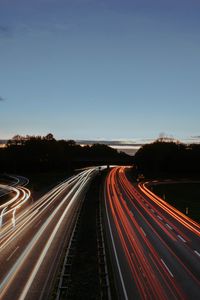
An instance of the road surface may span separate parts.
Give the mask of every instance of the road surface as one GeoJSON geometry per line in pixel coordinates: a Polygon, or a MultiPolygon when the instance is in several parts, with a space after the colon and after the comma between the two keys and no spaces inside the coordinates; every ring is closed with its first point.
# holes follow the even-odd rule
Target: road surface
{"type": "Polygon", "coordinates": [[[9,222],[2,227],[0,238],[0,299],[35,299],[48,299],[55,279],[55,275],[59,265],[63,249],[72,232],[78,209],[83,201],[86,190],[92,178],[98,172],[96,168],[91,168],[61,183],[37,201],[32,204],[16,217],[15,227],[9,222]]]}
{"type": "Polygon", "coordinates": [[[28,202],[31,198],[31,194],[30,190],[25,187],[29,182],[27,178],[20,176],[6,175],[6,177],[10,178],[10,184],[0,184],[0,201],[1,199],[0,206],[0,233],[1,235],[2,227],[7,223],[11,222],[14,228],[16,222],[17,214],[21,212],[21,210],[25,208],[28,202]]]}
{"type": "Polygon", "coordinates": [[[111,170],[106,179],[105,194],[105,205],[106,225],[108,236],[109,245],[112,255],[112,261],[118,286],[119,299],[192,299],[200,299],[200,225],[196,223],[184,215],[155,195],[143,184],[134,187],[128,179],[124,167],[116,167],[111,170]]]}

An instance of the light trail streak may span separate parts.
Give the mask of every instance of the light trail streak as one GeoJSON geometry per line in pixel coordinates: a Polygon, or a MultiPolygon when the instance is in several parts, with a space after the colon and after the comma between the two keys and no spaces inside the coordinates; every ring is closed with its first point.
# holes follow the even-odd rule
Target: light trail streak
{"type": "MultiPolygon", "coordinates": [[[[29,208],[29,209],[21,213],[17,218],[16,223],[24,220],[23,218],[29,216],[27,215],[32,213],[32,211],[33,211],[40,208],[40,209],[46,205],[49,200],[54,199],[65,190],[67,184],[70,189],[70,186],[74,184],[78,179],[83,177],[84,176],[84,172],[82,172],[75,176],[73,176],[71,177],[66,180],[62,181],[61,183],[46,194],[29,208]]],[[[14,235],[13,231],[11,229],[9,224],[3,228],[1,232],[1,237],[3,237],[5,238],[6,233],[7,235],[11,233],[14,235]]],[[[29,199],[30,197],[30,192],[28,189],[22,188],[28,191],[27,192],[29,195],[29,199]]],[[[23,228],[23,225],[25,224],[22,224],[21,228],[23,228]]],[[[0,242],[2,242],[2,239],[0,239],[0,242]]],[[[25,201],[29,200],[27,199],[27,197],[25,201]]],[[[21,206],[20,204],[19,208],[21,206]]],[[[31,219],[29,218],[28,218],[29,220],[31,219]]],[[[20,203],[21,199],[19,202],[20,203]]],[[[16,205],[15,203],[14,206],[16,205]]]]}
{"type": "Polygon", "coordinates": [[[20,195],[20,191],[16,188],[10,186],[4,185],[0,185],[1,188],[7,189],[7,190],[15,193],[15,196],[5,203],[1,205],[0,204],[0,209],[1,209],[13,203],[18,199],[20,195]]]}
{"type": "MultiPolygon", "coordinates": [[[[172,218],[169,222],[168,216],[173,217],[177,221],[173,213],[169,212],[167,207],[163,212],[157,208],[157,202],[152,201],[151,197],[148,197],[148,204],[145,200],[127,179],[124,167],[119,167],[110,171],[106,181],[106,208],[108,217],[112,222],[110,230],[114,230],[114,234],[115,238],[112,243],[114,248],[116,247],[115,242],[117,238],[117,245],[121,245],[120,252],[121,257],[119,259],[118,249],[116,248],[116,255],[119,265],[118,270],[121,270],[121,264],[127,263],[128,267],[127,269],[132,275],[132,279],[135,286],[135,293],[134,297],[142,299],[186,299],[188,295],[193,294],[195,298],[200,293],[200,285],[199,276],[200,266],[194,254],[196,250],[192,251],[187,242],[190,240],[182,230],[178,226],[183,223],[173,224],[173,228],[168,224],[172,224],[172,218]],[[187,256],[191,257],[189,264],[187,256]],[[186,285],[181,285],[184,280],[186,285]],[[180,246],[179,241],[184,243],[180,246]],[[194,287],[191,289],[190,284],[194,287]],[[120,262],[125,259],[125,262],[120,262]],[[190,287],[190,292],[187,291],[190,287]]],[[[127,290],[126,281],[124,281],[125,289],[127,290]]],[[[123,274],[119,277],[123,279],[123,274]]]]}
{"type": "MultiPolygon", "coordinates": [[[[73,213],[75,214],[81,202],[81,197],[91,180],[98,172],[98,168],[92,168],[62,182],[36,202],[32,204],[30,209],[18,216],[15,230],[12,232],[8,225],[4,236],[1,240],[1,253],[8,253],[15,241],[21,241],[23,236],[29,237],[24,246],[17,245],[7,257],[6,261],[10,261],[12,257],[13,263],[1,281],[0,286],[0,299],[6,298],[11,288],[20,277],[18,275],[22,273],[24,266],[28,263],[29,265],[30,258],[33,253],[37,253],[37,259],[30,270],[26,275],[27,277],[23,284],[18,287],[21,291],[17,299],[24,299],[29,292],[29,290],[40,272],[40,268],[43,264],[49,252],[51,247],[55,248],[55,241],[59,232],[62,232],[60,228],[65,223],[70,222],[73,213]],[[42,244],[44,239],[44,244],[41,253],[37,251],[38,244],[42,244]],[[47,229],[50,233],[46,236],[47,229]],[[29,231],[31,235],[26,235],[29,231]],[[58,219],[58,223],[54,221],[58,219]],[[31,229],[35,228],[34,231],[31,229]]],[[[16,204],[20,206],[20,202],[16,204]]]]}
{"type": "MultiPolygon", "coordinates": [[[[151,284],[147,282],[144,278],[143,274],[145,274],[147,279],[149,276],[149,271],[151,267],[147,261],[144,262],[144,254],[142,248],[138,245],[140,245],[138,238],[133,229],[130,225],[130,223],[125,213],[117,195],[115,191],[116,182],[112,186],[112,182],[114,182],[114,178],[111,170],[111,180],[110,180],[112,188],[113,196],[113,200],[109,197],[110,202],[112,209],[115,222],[127,259],[138,289],[142,298],[146,298],[147,295],[154,295],[156,298],[156,293],[160,293],[159,294],[160,299],[167,299],[162,292],[160,285],[159,287],[157,281],[151,282],[151,284]],[[126,236],[129,241],[128,245],[125,240],[124,235],[126,236]],[[121,225],[120,227],[119,220],[121,220],[121,225]],[[131,245],[131,250],[128,249],[131,245]],[[134,244],[133,242],[133,238],[134,236],[134,244]],[[134,261],[132,260],[134,256],[134,261]],[[117,213],[117,215],[114,214],[117,213]]],[[[154,273],[152,269],[150,273],[154,273]]],[[[113,170],[113,175],[115,172],[113,170]]],[[[136,227],[138,225],[135,223],[136,227]]]]}
{"type": "MultiPolygon", "coordinates": [[[[126,288],[125,286],[123,277],[119,261],[115,245],[113,236],[110,222],[110,218],[108,213],[107,202],[106,204],[106,213],[108,221],[109,229],[111,237],[112,245],[113,245],[114,253],[116,261],[119,274],[121,283],[122,285],[123,292],[125,300],[129,300],[128,299],[126,288]]],[[[106,197],[105,198],[106,200],[106,197]]]]}
{"type": "Polygon", "coordinates": [[[27,202],[31,195],[31,193],[27,188],[21,187],[15,188],[11,187],[7,187],[7,189],[8,189],[15,192],[16,194],[13,198],[2,205],[1,204],[0,209],[3,208],[1,212],[0,219],[0,229],[2,228],[3,222],[3,217],[8,216],[6,215],[12,214],[12,218],[11,221],[13,225],[14,228],[16,224],[16,210],[18,209],[27,202]],[[21,195],[22,192],[22,197],[21,195]]]}
{"type": "Polygon", "coordinates": [[[19,246],[17,246],[14,250],[9,256],[6,260],[9,261],[15,253],[19,248],[19,246]]]}
{"type": "Polygon", "coordinates": [[[12,216],[13,214],[12,221],[13,227],[15,227],[16,223],[15,217],[16,209],[14,209],[13,212],[12,216]]]}
{"type": "MultiPolygon", "coordinates": [[[[36,275],[48,251],[62,223],[64,219],[70,211],[70,210],[74,204],[75,201],[77,201],[77,197],[82,190],[83,186],[89,181],[88,175],[83,181],[79,187],[77,188],[76,192],[73,197],[70,201],[68,205],[65,209],[51,235],[46,244],[44,249],[41,254],[29,278],[20,296],[19,300],[21,300],[25,299],[30,287],[31,286],[36,275]]],[[[66,198],[70,197],[69,196],[68,194],[66,198]]],[[[63,200],[63,201],[64,202],[66,199],[63,200]]],[[[60,207],[56,208],[59,209],[59,208],[60,207]]]]}
{"type": "Polygon", "coordinates": [[[138,186],[143,193],[160,207],[164,210],[175,219],[180,223],[185,226],[185,227],[199,236],[200,236],[200,225],[191,219],[187,216],[182,213],[165,201],[161,198],[156,195],[146,187],[146,184],[148,183],[140,183],[138,186]]]}
{"type": "MultiPolygon", "coordinates": [[[[1,246],[0,247],[1,250],[5,248],[10,243],[19,235],[29,227],[30,227],[33,222],[44,213],[49,206],[57,199],[57,197],[63,193],[67,187],[73,186],[77,181],[82,179],[84,176],[84,174],[78,175],[68,181],[60,184],[59,186],[54,189],[49,193],[36,202],[31,208],[27,215],[27,212],[20,216],[21,220],[19,224],[18,223],[18,228],[13,232],[12,228],[10,229],[4,237],[0,239],[1,246]]],[[[8,230],[9,226],[5,229],[8,230]]]]}
{"type": "Polygon", "coordinates": [[[2,226],[3,216],[7,208],[7,205],[6,208],[5,206],[1,212],[0,217],[0,230],[2,226]]]}

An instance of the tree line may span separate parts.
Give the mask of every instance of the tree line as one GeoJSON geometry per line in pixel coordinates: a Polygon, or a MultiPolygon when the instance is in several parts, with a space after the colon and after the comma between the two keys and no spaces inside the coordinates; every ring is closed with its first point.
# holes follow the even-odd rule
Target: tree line
{"type": "Polygon", "coordinates": [[[156,174],[161,173],[179,174],[184,176],[190,174],[196,175],[200,175],[200,144],[187,144],[181,143],[177,141],[166,141],[162,139],[159,139],[154,142],[149,144],[143,145],[137,152],[134,159],[135,164],[139,172],[156,174]]]}
{"type": "Polygon", "coordinates": [[[129,164],[132,162],[132,158],[126,154],[118,151],[108,146],[100,144],[95,144],[91,146],[83,146],[79,145],[73,140],[56,140],[51,133],[44,136],[23,136],[17,135],[8,141],[5,148],[0,148],[0,172],[12,172],[14,173],[26,171],[31,172],[36,172],[60,170],[73,171],[74,169],[92,165],[113,164],[129,164]]]}

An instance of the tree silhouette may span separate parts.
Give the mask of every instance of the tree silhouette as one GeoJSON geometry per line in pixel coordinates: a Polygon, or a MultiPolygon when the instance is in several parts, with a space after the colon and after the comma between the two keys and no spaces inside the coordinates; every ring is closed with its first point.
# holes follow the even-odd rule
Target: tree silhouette
{"type": "Polygon", "coordinates": [[[32,172],[37,171],[38,172],[44,171],[65,170],[72,171],[76,168],[93,165],[108,164],[132,164],[132,158],[124,153],[119,153],[115,150],[105,145],[96,144],[92,146],[86,146],[84,147],[77,145],[75,141],[71,140],[56,140],[51,133],[50,133],[45,136],[28,136],[30,135],[23,136],[17,135],[8,141],[6,148],[0,149],[0,172],[6,171],[7,172],[14,172],[14,173],[26,171],[32,172]]]}
{"type": "Polygon", "coordinates": [[[168,141],[162,141],[158,140],[153,143],[144,145],[139,149],[135,155],[135,163],[138,169],[142,172],[149,172],[156,173],[162,172],[167,173],[183,173],[181,174],[191,173],[200,174],[200,144],[195,144],[189,145],[181,143],[177,141],[176,142],[168,141]]]}

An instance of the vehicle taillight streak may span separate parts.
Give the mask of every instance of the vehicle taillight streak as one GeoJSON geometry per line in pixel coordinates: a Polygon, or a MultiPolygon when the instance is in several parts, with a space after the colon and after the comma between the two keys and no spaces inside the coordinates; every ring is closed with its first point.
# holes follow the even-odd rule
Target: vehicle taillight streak
{"type": "MultiPolygon", "coordinates": [[[[106,181],[106,206],[111,226],[111,234],[114,238],[117,255],[121,268],[125,270],[122,274],[127,295],[132,299],[131,297],[140,297],[140,299],[194,299],[200,294],[200,284],[199,280],[200,264],[199,258],[197,254],[200,249],[191,249],[189,242],[192,237],[185,232],[182,227],[188,219],[183,218],[183,222],[177,223],[181,217],[178,211],[175,217],[176,209],[170,208],[159,200],[159,210],[156,196],[154,203],[152,193],[148,193],[147,188],[142,185],[140,187],[144,193],[143,194],[135,187],[127,179],[124,167],[118,167],[111,170],[106,181]],[[170,212],[170,219],[166,218],[170,212]],[[173,222],[173,216],[176,222],[173,222]],[[135,295],[131,294],[135,291],[135,295]]],[[[199,239],[198,224],[189,219],[187,228],[191,229],[193,236],[195,233],[195,239],[199,239]]]]}

